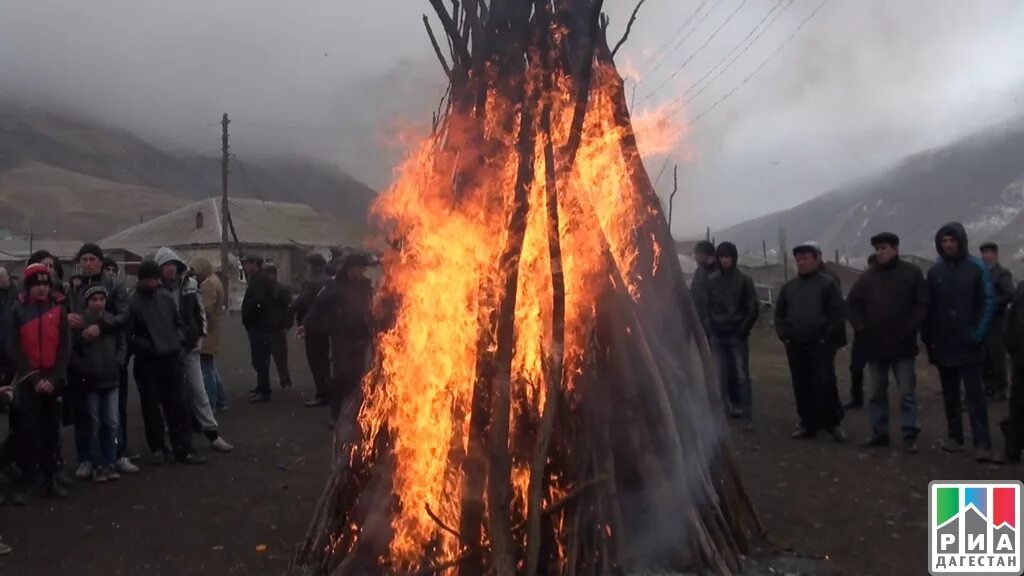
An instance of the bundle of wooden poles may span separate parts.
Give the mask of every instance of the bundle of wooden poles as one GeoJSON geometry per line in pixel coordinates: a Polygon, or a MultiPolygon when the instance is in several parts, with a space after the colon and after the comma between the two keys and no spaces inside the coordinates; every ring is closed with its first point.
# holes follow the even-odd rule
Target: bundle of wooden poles
{"type": "MultiPolygon", "coordinates": [[[[450,83],[447,98],[435,119],[435,131],[454,118],[476,118],[482,147],[490,146],[483,128],[487,114],[509,114],[499,121],[519,128],[514,150],[489,150],[518,157],[518,172],[510,206],[493,206],[507,217],[508,233],[500,246],[499,277],[481,291],[498,299],[495,313],[481,319],[473,403],[466,449],[449,462],[461,479],[460,525],[450,527],[437,518],[438,529],[454,535],[462,543],[460,555],[445,557],[426,546],[421,564],[407,570],[389,563],[390,513],[396,504],[389,485],[394,464],[386,429],[376,438],[364,438],[357,420],[363,396],[357,392],[344,406],[337,428],[338,451],[334,468],[293,564],[296,574],[337,575],[414,572],[424,574],[614,574],[649,568],[722,574],[742,572],[742,557],[761,528],[741,480],[728,437],[707,346],[693,308],[660,203],[640,157],[621,78],[616,71],[601,0],[431,0],[446,42],[439,41],[425,15],[426,29],[450,83]],[[558,188],[571,171],[580,147],[593,79],[611,76],[616,125],[622,129],[621,152],[629,170],[633,194],[642,199],[647,215],[635,231],[637,242],[636,268],[659,271],[635,278],[639,299],[632,297],[606,238],[600,239],[609,282],[596,306],[598,320],[586,354],[580,396],[569,402],[563,384],[566,304],[559,231],[558,188]],[[510,431],[510,383],[515,335],[516,289],[528,211],[546,209],[553,296],[545,400],[541,418],[510,431]],[[573,117],[568,139],[560,143],[552,135],[550,101],[533,92],[551,90],[555,77],[572,79],[573,117]],[[512,462],[529,462],[530,480],[526,515],[512,508],[512,462]],[[529,206],[538,141],[544,142],[546,206],[529,206]],[[527,104],[499,112],[487,109],[489,91],[499,91],[507,100],[527,104]],[[373,462],[358,457],[363,442],[377,445],[373,462]],[[561,496],[551,499],[550,485],[557,477],[561,496]]],[[[371,370],[363,386],[377,386],[379,370],[371,370]]],[[[453,176],[472,180],[473,172],[453,176]]]]}

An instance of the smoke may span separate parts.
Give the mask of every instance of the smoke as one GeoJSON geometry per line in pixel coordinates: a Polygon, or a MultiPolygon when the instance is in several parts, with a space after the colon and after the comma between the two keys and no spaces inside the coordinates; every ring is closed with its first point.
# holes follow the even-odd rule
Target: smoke
{"type": "MultiPolygon", "coordinates": [[[[379,189],[389,182],[396,152],[387,146],[392,133],[411,124],[426,124],[441,94],[443,78],[419,19],[429,4],[407,0],[311,0],[299,3],[246,0],[157,2],[37,0],[7,4],[0,19],[0,96],[41,107],[72,108],[185,153],[214,153],[219,147],[218,121],[222,112],[231,114],[233,151],[241,158],[266,152],[309,155],[332,162],[379,189]]],[[[903,156],[1006,119],[1020,108],[1024,85],[1024,4],[1016,1],[893,0],[830,1],[753,79],[741,83],[814,9],[820,0],[795,0],[758,41],[675,118],[695,118],[736,87],[736,92],[685,131],[674,227],[677,235],[719,226],[789,206],[891,164],[903,156]]],[[[637,108],[653,107],[682,95],[731,51],[778,1],[749,0],[713,38],[709,37],[744,0],[708,1],[693,33],[653,71],[652,57],[702,1],[696,0],[648,0],[618,60],[639,75],[637,108]],[[664,87],[645,101],[644,96],[663,83],[664,87]]],[[[606,2],[613,42],[622,33],[634,1],[606,2]]],[[[658,186],[666,199],[671,188],[671,168],[658,186]]],[[[657,175],[660,163],[648,167],[657,175]]]]}

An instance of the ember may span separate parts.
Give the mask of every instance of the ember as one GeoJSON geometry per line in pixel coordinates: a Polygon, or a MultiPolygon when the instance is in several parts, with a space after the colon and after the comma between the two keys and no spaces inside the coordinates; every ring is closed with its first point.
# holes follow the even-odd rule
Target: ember
{"type": "Polygon", "coordinates": [[[704,340],[687,293],[669,230],[643,164],[598,0],[456,2],[453,15],[440,0],[431,0],[453,50],[447,59],[427,26],[451,83],[447,105],[432,134],[412,150],[374,209],[395,248],[386,258],[377,311],[383,322],[362,394],[348,400],[338,425],[339,457],[296,563],[313,567],[318,574],[400,573],[595,574],[646,567],[737,573],[750,536],[760,528],[740,480],[727,438],[704,340]]]}

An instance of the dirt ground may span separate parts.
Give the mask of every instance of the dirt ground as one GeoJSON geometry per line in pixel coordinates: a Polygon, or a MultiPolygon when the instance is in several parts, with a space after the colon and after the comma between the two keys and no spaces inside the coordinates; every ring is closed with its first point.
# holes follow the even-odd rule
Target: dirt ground
{"type": "MultiPolygon", "coordinates": [[[[15,551],[0,559],[0,576],[40,576],[183,575],[247,576],[283,574],[297,542],[301,539],[328,472],[330,441],[326,409],[309,410],[300,405],[312,388],[300,343],[294,342],[290,353],[295,388],[285,392],[275,387],[273,403],[251,406],[244,401],[252,381],[245,337],[238,323],[232,320],[220,366],[228,390],[230,409],[218,415],[224,436],[237,446],[231,455],[212,454],[208,467],[145,466],[141,474],[103,485],[81,484],[65,502],[35,498],[27,508],[0,506],[0,535],[15,551]]],[[[748,487],[768,533],[768,541],[759,544],[752,554],[783,573],[801,571],[806,558],[817,559],[815,574],[926,574],[927,486],[932,479],[1021,479],[1022,469],[977,465],[966,455],[948,456],[934,448],[945,428],[937,379],[922,359],[919,363],[922,432],[920,454],[906,456],[895,449],[865,451],[855,445],[868,436],[867,412],[850,412],[845,423],[852,442],[839,447],[828,436],[809,441],[790,440],[796,416],[783,351],[764,328],[752,343],[756,430],[733,433],[748,487]]],[[[130,449],[146,454],[135,392],[130,400],[130,449]]],[[[1005,403],[990,406],[994,438],[1001,443],[995,424],[1005,413],[1005,403]]],[[[844,354],[839,361],[844,400],[848,386],[844,354]]],[[[196,435],[196,445],[208,451],[206,440],[196,435]]],[[[65,453],[71,457],[71,439],[67,437],[65,453]]]]}

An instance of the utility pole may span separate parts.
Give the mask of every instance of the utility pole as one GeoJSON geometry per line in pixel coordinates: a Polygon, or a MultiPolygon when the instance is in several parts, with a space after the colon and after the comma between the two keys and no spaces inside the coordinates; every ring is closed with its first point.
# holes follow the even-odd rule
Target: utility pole
{"type": "Polygon", "coordinates": [[[763,261],[763,262],[766,266],[768,264],[766,239],[762,239],[763,261]]]}
{"type": "Polygon", "coordinates": [[[784,280],[788,282],[789,278],[788,274],[789,272],[788,266],[789,262],[789,255],[787,249],[787,238],[786,229],[783,227],[779,227],[778,232],[778,238],[780,253],[780,258],[783,265],[784,280]]]}
{"type": "Polygon", "coordinates": [[[222,129],[222,153],[221,170],[222,174],[221,225],[220,253],[221,259],[222,280],[225,294],[230,299],[230,293],[229,286],[231,277],[228,247],[229,207],[228,201],[229,147],[229,138],[228,127],[230,122],[227,113],[224,113],[221,121],[222,129]]]}

